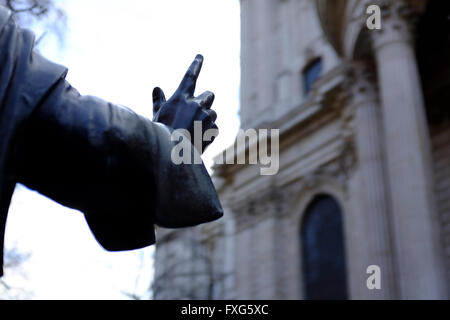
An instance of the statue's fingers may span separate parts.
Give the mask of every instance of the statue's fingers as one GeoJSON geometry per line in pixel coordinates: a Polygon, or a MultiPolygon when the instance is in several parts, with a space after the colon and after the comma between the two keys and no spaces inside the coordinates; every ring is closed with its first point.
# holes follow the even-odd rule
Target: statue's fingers
{"type": "Polygon", "coordinates": [[[153,96],[153,112],[156,113],[158,112],[161,107],[161,106],[166,100],[164,93],[161,88],[157,87],[155,88],[154,88],[152,96],[153,96]]]}
{"type": "Polygon", "coordinates": [[[213,110],[209,109],[207,109],[203,111],[206,112],[209,118],[212,122],[215,122],[217,119],[217,113],[213,110]]]}
{"type": "Polygon", "coordinates": [[[196,102],[203,108],[210,109],[214,101],[215,97],[214,93],[210,92],[211,91],[207,91],[205,92],[196,98],[195,99],[196,102]]]}
{"type": "Polygon", "coordinates": [[[216,120],[217,119],[217,115],[215,111],[210,109],[208,109],[202,108],[196,119],[198,121],[202,121],[207,128],[210,125],[208,124],[213,124],[216,120]]]}
{"type": "Polygon", "coordinates": [[[211,142],[213,142],[216,137],[217,139],[217,137],[219,134],[219,130],[218,126],[214,123],[213,123],[210,129],[216,130],[215,131],[215,135],[212,137],[211,142]]]}
{"type": "Polygon", "coordinates": [[[189,96],[193,96],[195,89],[197,80],[201,70],[203,62],[203,56],[201,55],[197,55],[195,59],[189,68],[179,86],[177,90],[177,93],[182,94],[186,94],[189,96]]]}
{"type": "Polygon", "coordinates": [[[210,144],[212,144],[219,134],[219,130],[216,124],[214,123],[212,123],[206,130],[211,131],[209,130],[214,130],[213,133],[208,135],[208,138],[210,139],[203,140],[202,147],[202,151],[204,152],[210,144]]]}

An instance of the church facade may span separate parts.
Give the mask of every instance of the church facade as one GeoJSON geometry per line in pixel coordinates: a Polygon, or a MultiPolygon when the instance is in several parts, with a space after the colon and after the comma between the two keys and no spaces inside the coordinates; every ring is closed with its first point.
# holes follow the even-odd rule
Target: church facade
{"type": "Polygon", "coordinates": [[[214,168],[214,180],[226,214],[221,220],[194,228],[179,230],[158,230],[153,291],[154,299],[448,299],[450,284],[450,88],[450,5],[440,0],[241,0],[241,127],[279,129],[279,172],[271,176],[261,175],[259,165],[218,164],[214,168]],[[372,5],[380,7],[381,29],[370,30],[367,25],[367,8],[372,5]]]}

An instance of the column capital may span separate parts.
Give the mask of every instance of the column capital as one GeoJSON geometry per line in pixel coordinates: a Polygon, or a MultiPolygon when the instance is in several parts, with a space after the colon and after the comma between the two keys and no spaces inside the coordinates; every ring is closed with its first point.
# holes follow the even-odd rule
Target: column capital
{"type": "Polygon", "coordinates": [[[354,62],[348,65],[347,70],[345,74],[345,79],[343,84],[347,95],[350,101],[352,106],[356,107],[366,102],[370,101],[374,101],[378,100],[378,90],[376,78],[376,72],[375,68],[368,63],[364,62],[354,62]]]}
{"type": "Polygon", "coordinates": [[[414,31],[417,20],[419,16],[418,12],[405,0],[377,0],[373,2],[380,7],[381,11],[382,26],[380,30],[373,30],[371,33],[373,43],[375,50],[379,50],[383,47],[391,43],[406,42],[411,43],[414,39],[414,31]]]}

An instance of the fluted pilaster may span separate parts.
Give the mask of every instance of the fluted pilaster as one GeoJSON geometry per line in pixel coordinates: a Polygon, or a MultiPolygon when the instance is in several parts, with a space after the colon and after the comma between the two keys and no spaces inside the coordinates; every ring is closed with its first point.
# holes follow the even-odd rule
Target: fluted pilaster
{"type": "Polygon", "coordinates": [[[369,299],[391,299],[396,298],[396,290],[394,269],[394,257],[391,237],[392,237],[389,207],[384,165],[383,142],[379,101],[375,83],[375,73],[368,67],[363,64],[354,64],[351,68],[348,79],[351,106],[355,109],[356,137],[359,172],[358,176],[359,182],[359,195],[355,195],[360,199],[360,211],[356,217],[358,221],[357,225],[363,229],[364,238],[360,244],[360,257],[359,261],[360,283],[358,298],[369,299]],[[371,265],[378,265],[381,269],[381,290],[369,290],[366,286],[366,282],[362,279],[367,278],[366,268],[371,265]]]}
{"type": "Polygon", "coordinates": [[[431,166],[431,150],[425,112],[424,100],[414,48],[411,18],[413,14],[404,1],[390,1],[377,1],[381,6],[383,19],[382,30],[372,32],[381,94],[383,126],[385,136],[388,171],[392,203],[392,211],[400,284],[401,297],[405,299],[446,299],[446,288],[439,234],[438,220],[436,215],[431,166]]]}

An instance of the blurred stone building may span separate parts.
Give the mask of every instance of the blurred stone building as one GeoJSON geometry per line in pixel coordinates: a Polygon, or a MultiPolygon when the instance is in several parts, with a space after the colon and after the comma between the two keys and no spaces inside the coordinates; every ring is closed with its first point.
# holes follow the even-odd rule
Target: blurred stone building
{"type": "Polygon", "coordinates": [[[214,177],[226,216],[218,222],[184,230],[158,230],[159,243],[156,249],[154,295],[155,299],[329,299],[447,299],[449,290],[450,249],[450,2],[438,0],[390,0],[241,0],[242,28],[241,128],[275,128],[280,130],[280,170],[275,176],[262,176],[257,165],[215,165],[214,177]],[[366,8],[375,3],[381,8],[382,30],[368,30],[366,8]],[[368,266],[379,266],[381,289],[370,290],[367,285],[368,266]]]}

